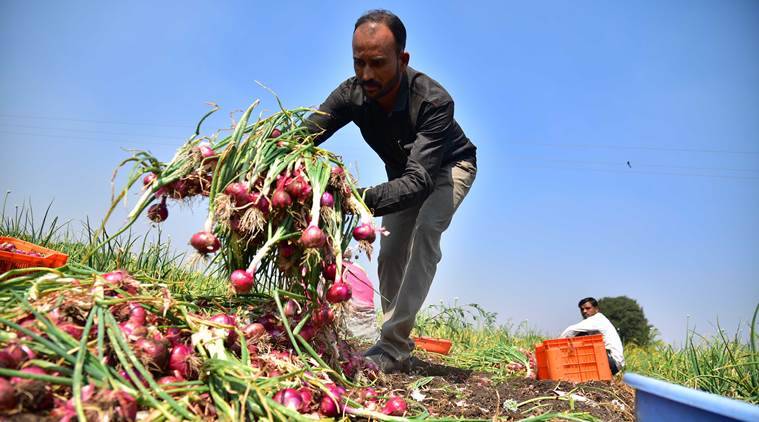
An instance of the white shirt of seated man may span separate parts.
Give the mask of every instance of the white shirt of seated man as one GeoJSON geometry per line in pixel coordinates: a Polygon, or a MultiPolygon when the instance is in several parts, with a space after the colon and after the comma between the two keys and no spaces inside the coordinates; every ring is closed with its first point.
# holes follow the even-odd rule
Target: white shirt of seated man
{"type": "Polygon", "coordinates": [[[608,319],[599,311],[598,307],[593,305],[589,300],[580,304],[580,309],[584,320],[568,327],[563,331],[560,337],[564,338],[569,337],[575,337],[581,335],[597,333],[601,333],[604,339],[605,347],[620,368],[624,365],[623,345],[616,329],[608,319]]]}

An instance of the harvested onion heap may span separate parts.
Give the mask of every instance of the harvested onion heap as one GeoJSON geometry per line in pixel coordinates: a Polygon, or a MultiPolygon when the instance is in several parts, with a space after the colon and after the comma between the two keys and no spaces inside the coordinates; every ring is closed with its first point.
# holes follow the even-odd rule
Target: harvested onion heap
{"type": "MultiPolygon", "coordinates": [[[[353,383],[363,362],[346,344],[331,337],[332,327],[325,321],[297,334],[293,328],[312,318],[299,305],[300,296],[275,292],[273,298],[247,296],[232,298],[228,307],[213,309],[205,299],[195,304],[174,299],[162,286],[144,282],[122,270],[101,274],[74,263],[57,270],[36,270],[30,275],[21,270],[0,277],[1,282],[27,294],[15,296],[16,300],[0,314],[0,419],[22,413],[59,420],[122,421],[167,419],[208,420],[309,420],[325,416],[354,415],[376,419],[404,415],[407,403],[398,397],[353,383]],[[330,348],[337,348],[337,372],[329,367],[330,348]]],[[[376,374],[371,368],[361,368],[366,376],[376,374]]]]}
{"type": "Polygon", "coordinates": [[[242,116],[231,135],[221,139],[199,137],[200,127],[208,114],[202,119],[195,133],[169,163],[162,163],[145,151],[124,162],[136,162],[127,184],[111,208],[142,178],[144,193],[130,214],[128,222],[115,236],[127,229],[147,208],[147,215],[153,222],[164,222],[169,216],[168,201],[187,201],[194,197],[207,197],[209,213],[204,225],[189,241],[201,256],[215,258],[229,276],[231,286],[236,293],[269,292],[276,288],[306,296],[310,309],[320,309],[326,302],[343,301],[350,297],[349,289],[341,281],[343,257],[352,237],[358,242],[358,247],[370,254],[377,235],[370,212],[359,195],[354,180],[346,171],[339,157],[313,144],[314,134],[309,133],[301,124],[311,109],[284,110],[269,117],[248,123],[255,102],[242,116]]]}
{"type": "Polygon", "coordinates": [[[121,271],[101,274],[73,262],[61,269],[24,274],[23,269],[0,276],[1,282],[25,292],[6,301],[16,305],[0,312],[0,412],[47,412],[63,420],[134,420],[140,412],[148,419],[298,420],[323,416],[356,415],[378,420],[406,414],[405,400],[355,384],[376,376],[376,368],[372,368],[339,337],[340,315],[352,293],[341,274],[352,238],[369,254],[378,232],[354,182],[337,156],[315,146],[301,123],[311,109],[286,110],[249,123],[254,104],[246,110],[230,136],[200,138],[200,126],[213,111],[202,118],[195,132],[167,164],[141,151],[121,164],[134,163],[126,184],[115,199],[102,225],[134,185],[142,185],[143,192],[123,228],[91,250],[91,254],[130,227],[144,212],[154,223],[167,220],[171,202],[199,203],[190,199],[207,197],[209,211],[204,226],[188,241],[214,270],[230,278],[230,289],[223,308],[213,307],[215,302],[198,297],[185,302],[173,299],[167,290],[121,271]]]}

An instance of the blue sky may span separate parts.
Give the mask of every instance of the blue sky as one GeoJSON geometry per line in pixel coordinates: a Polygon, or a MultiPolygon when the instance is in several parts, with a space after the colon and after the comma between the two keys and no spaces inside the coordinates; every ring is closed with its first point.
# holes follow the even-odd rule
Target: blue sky
{"type": "MultiPolygon", "coordinates": [[[[686,321],[707,334],[717,320],[730,331],[749,318],[759,299],[759,95],[759,2],[751,1],[645,1],[622,4],[598,1],[495,2],[178,2],[0,2],[0,169],[0,190],[11,190],[11,206],[29,199],[38,211],[53,200],[53,212],[66,219],[102,218],[109,201],[111,172],[129,148],[148,149],[166,161],[213,101],[224,107],[207,126],[208,130],[229,126],[229,114],[261,97],[263,111],[277,108],[270,95],[254,82],[260,81],[276,91],[288,107],[318,105],[352,70],[350,42],[353,23],[362,12],[379,6],[395,11],[406,23],[411,65],[443,83],[456,101],[456,118],[479,149],[479,177],[443,239],[443,260],[427,301],[476,302],[498,313],[501,321],[524,322],[553,335],[580,317],[575,304],[580,297],[628,295],[638,300],[665,340],[677,342],[684,338],[686,321]]],[[[366,186],[384,181],[383,166],[351,124],[324,145],[342,155],[366,186]]],[[[180,249],[204,221],[201,203],[193,209],[173,207],[164,228],[180,249]]]]}

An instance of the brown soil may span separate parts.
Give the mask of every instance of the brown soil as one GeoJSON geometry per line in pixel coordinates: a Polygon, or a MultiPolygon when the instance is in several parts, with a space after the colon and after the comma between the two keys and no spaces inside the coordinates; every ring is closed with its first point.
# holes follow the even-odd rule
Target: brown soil
{"type": "Polygon", "coordinates": [[[406,398],[411,411],[420,410],[422,405],[434,417],[447,417],[492,419],[498,417],[508,420],[516,420],[547,413],[569,411],[587,413],[602,421],[634,421],[634,391],[616,378],[610,382],[596,381],[576,384],[564,381],[541,381],[528,378],[517,378],[498,383],[493,382],[486,373],[478,373],[445,365],[439,358],[428,354],[411,373],[382,375],[378,381],[378,386],[385,387],[406,398]],[[413,395],[422,400],[416,402],[413,395]],[[415,389],[418,394],[412,394],[415,389]]]}

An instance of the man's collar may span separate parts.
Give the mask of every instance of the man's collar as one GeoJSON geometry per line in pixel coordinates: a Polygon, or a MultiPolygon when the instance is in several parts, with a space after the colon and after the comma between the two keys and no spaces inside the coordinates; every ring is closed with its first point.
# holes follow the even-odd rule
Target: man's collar
{"type": "Polygon", "coordinates": [[[409,93],[409,88],[407,72],[405,70],[402,75],[399,89],[397,94],[395,103],[392,112],[402,111],[407,108],[409,93]]]}

